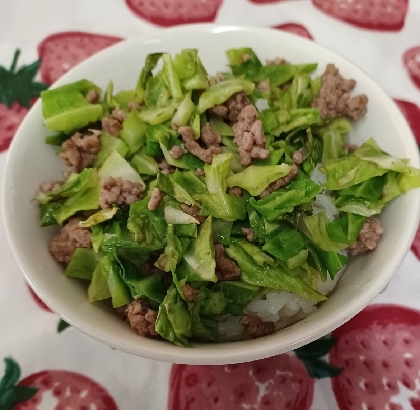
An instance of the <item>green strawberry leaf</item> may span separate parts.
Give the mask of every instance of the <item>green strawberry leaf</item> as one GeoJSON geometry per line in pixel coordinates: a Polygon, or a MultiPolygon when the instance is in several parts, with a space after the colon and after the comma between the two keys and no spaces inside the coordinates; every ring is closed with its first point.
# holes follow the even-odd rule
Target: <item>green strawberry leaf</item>
{"type": "Polygon", "coordinates": [[[306,368],[310,377],[318,379],[323,378],[331,378],[340,375],[343,370],[344,369],[335,367],[329,364],[324,357],[327,355],[335,343],[335,339],[330,337],[323,337],[309,344],[295,350],[295,354],[302,362],[306,368]]]}
{"type": "Polygon", "coordinates": [[[5,363],[6,367],[4,375],[0,382],[0,397],[2,397],[4,393],[14,387],[18,383],[20,376],[20,368],[18,364],[14,360],[10,358],[4,358],[5,363]]]}
{"type": "Polygon", "coordinates": [[[61,319],[60,320],[57,327],[57,331],[58,333],[62,333],[65,329],[71,326],[70,324],[65,321],[61,319]]]}
{"type": "Polygon", "coordinates": [[[6,366],[5,374],[4,375],[0,382],[0,409],[5,410],[14,410],[15,405],[21,402],[24,402],[30,399],[36,394],[38,390],[36,387],[22,386],[17,385],[20,377],[20,368],[17,362],[10,358],[4,358],[6,366]]]}
{"type": "Polygon", "coordinates": [[[296,354],[299,354],[300,357],[309,358],[319,358],[324,356],[328,354],[333,346],[335,345],[336,340],[331,337],[323,337],[307,345],[301,347],[295,350],[296,354]]]}
{"type": "Polygon", "coordinates": [[[40,95],[40,92],[48,88],[48,85],[33,80],[39,69],[41,61],[39,60],[26,66],[21,67],[17,70],[17,62],[21,51],[18,48],[15,52],[12,64],[9,70],[0,66],[0,102],[9,108],[16,102],[25,108],[29,108],[31,104],[31,99],[40,95]]]}
{"type": "Polygon", "coordinates": [[[333,378],[338,376],[342,373],[343,369],[335,367],[331,365],[324,359],[313,359],[309,360],[300,358],[302,362],[307,370],[310,377],[315,379],[328,378],[333,378]]]}

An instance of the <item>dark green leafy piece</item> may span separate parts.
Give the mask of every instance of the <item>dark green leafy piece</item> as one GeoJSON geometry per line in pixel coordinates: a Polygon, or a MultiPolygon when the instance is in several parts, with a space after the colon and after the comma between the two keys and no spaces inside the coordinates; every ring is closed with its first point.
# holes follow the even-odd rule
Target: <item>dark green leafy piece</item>
{"type": "Polygon", "coordinates": [[[155,327],[156,332],[166,339],[178,345],[187,347],[189,344],[188,339],[191,335],[191,315],[186,304],[179,295],[175,286],[171,285],[163,301],[160,305],[155,327]]]}
{"type": "Polygon", "coordinates": [[[141,275],[140,271],[135,264],[126,259],[119,258],[123,271],[122,279],[127,284],[130,289],[131,295],[134,299],[144,298],[144,297],[152,300],[158,303],[162,302],[165,296],[165,289],[158,275],[154,274],[146,276],[141,275]]]}
{"type": "Polygon", "coordinates": [[[272,289],[279,289],[298,294],[306,298],[317,301],[326,300],[326,297],[321,294],[311,287],[303,280],[297,276],[290,276],[285,270],[280,267],[271,266],[266,264],[259,266],[238,244],[232,243],[226,250],[227,255],[234,260],[242,271],[241,280],[246,283],[253,285],[266,287],[272,289]]]}
{"type": "Polygon", "coordinates": [[[248,201],[252,206],[255,209],[269,221],[273,221],[286,213],[292,212],[295,206],[311,202],[315,196],[322,192],[322,187],[316,184],[309,179],[306,178],[301,180],[294,180],[285,187],[278,190],[272,193],[266,197],[258,201],[252,198],[248,201]]]}
{"type": "Polygon", "coordinates": [[[65,271],[65,275],[71,277],[75,278],[88,280],[92,280],[93,274],[98,264],[100,257],[93,249],[89,248],[76,248],[68,265],[65,271]]]}
{"type": "Polygon", "coordinates": [[[343,243],[348,243],[348,244],[356,242],[359,234],[367,218],[363,216],[355,214],[343,212],[340,217],[329,223],[326,228],[329,235],[332,240],[336,242],[343,243]]]}
{"type": "Polygon", "coordinates": [[[266,240],[266,244],[261,248],[279,259],[285,262],[289,259],[298,255],[301,251],[305,249],[305,239],[297,230],[287,223],[283,222],[280,226],[269,234],[266,240]]]}
{"type": "Polygon", "coordinates": [[[163,203],[160,203],[157,209],[153,211],[148,210],[148,203],[150,199],[150,194],[142,200],[137,201],[130,205],[129,216],[127,223],[127,227],[134,237],[135,241],[142,244],[150,250],[158,250],[163,248],[166,243],[166,236],[167,224],[164,217],[163,203]]]}
{"type": "Polygon", "coordinates": [[[42,204],[40,210],[40,218],[41,226],[43,227],[52,225],[57,224],[57,222],[54,216],[54,213],[63,205],[64,201],[62,200],[60,201],[55,201],[49,202],[45,204],[42,204]]]}

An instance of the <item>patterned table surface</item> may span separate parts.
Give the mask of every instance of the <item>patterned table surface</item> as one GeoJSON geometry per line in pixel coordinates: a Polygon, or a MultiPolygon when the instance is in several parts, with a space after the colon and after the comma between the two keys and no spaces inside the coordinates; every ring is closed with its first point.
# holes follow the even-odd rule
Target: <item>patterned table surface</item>
{"type": "MultiPolygon", "coordinates": [[[[21,409],[157,410],[258,409],[319,410],[338,409],[381,410],[420,409],[420,234],[387,290],[360,314],[333,334],[335,341],[321,340],[299,351],[252,363],[228,366],[195,366],[173,365],[139,358],[112,349],[69,327],[30,291],[12,256],[5,237],[3,220],[0,218],[0,329],[0,356],[5,359],[0,364],[0,410],[21,409]]],[[[96,52],[121,40],[160,30],[166,26],[203,21],[279,28],[309,38],[350,60],[378,82],[391,97],[398,101],[420,144],[420,2],[416,0],[92,0],[36,0],[19,0],[12,2],[2,1],[0,7],[0,65],[10,70],[16,48],[21,50],[16,68],[26,65],[27,69],[19,72],[19,84],[25,86],[27,91],[19,92],[0,67],[0,176],[4,173],[7,149],[15,130],[39,91],[33,80],[50,84],[74,65],[96,52]]]]}

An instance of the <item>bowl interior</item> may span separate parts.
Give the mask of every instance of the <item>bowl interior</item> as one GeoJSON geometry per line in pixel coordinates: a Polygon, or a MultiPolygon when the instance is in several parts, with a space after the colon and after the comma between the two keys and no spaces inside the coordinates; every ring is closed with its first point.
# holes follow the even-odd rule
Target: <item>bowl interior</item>
{"type": "MultiPolygon", "coordinates": [[[[218,364],[248,361],[288,351],[324,335],[348,320],[366,306],[387,284],[408,250],[414,234],[419,210],[420,190],[411,192],[391,203],[380,216],[385,232],[378,248],[374,252],[358,257],[352,261],[330,298],[314,313],[300,322],[282,331],[261,339],[231,343],[197,345],[191,349],[180,348],[165,342],[139,337],[103,304],[88,304],[85,284],[64,277],[61,269],[48,254],[48,243],[57,229],[39,227],[37,204],[32,200],[41,182],[61,179],[63,166],[53,147],[44,144],[44,137],[49,134],[42,124],[41,104],[39,100],[27,116],[16,135],[10,150],[4,181],[4,219],[14,255],[26,278],[44,301],[71,324],[100,341],[127,352],[155,359],[181,363],[218,364]]],[[[111,78],[114,82],[114,90],[133,88],[147,53],[162,51],[176,53],[185,48],[197,48],[205,66],[210,74],[228,69],[224,50],[234,47],[252,47],[262,60],[279,56],[293,63],[319,62],[318,73],[322,73],[326,64],[332,62],[337,65],[344,77],[357,79],[356,93],[366,93],[369,98],[369,114],[357,124],[351,134],[351,142],[361,143],[373,136],[382,149],[398,157],[411,157],[412,166],[419,166],[417,148],[408,126],[396,106],[372,80],[344,59],[305,39],[275,30],[207,25],[193,25],[164,30],[149,36],[124,42],[100,53],[69,72],[56,85],[67,83],[84,78],[91,80],[104,89],[111,78]]]]}

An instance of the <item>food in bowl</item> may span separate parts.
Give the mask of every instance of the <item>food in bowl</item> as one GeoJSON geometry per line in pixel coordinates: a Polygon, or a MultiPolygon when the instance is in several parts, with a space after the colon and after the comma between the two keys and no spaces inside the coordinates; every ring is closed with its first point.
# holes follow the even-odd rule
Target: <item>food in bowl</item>
{"type": "Polygon", "coordinates": [[[99,87],[86,79],[41,93],[44,123],[55,134],[46,138],[47,143],[61,147],[59,156],[67,167],[63,181],[43,183],[37,197],[41,207],[41,226],[62,225],[49,246],[51,256],[65,266],[66,276],[89,281],[88,301],[110,300],[114,308],[141,335],[162,338],[187,347],[191,341],[223,341],[264,336],[298,321],[315,310],[317,303],[325,301],[351,256],[375,249],[383,232],[378,216],[388,202],[410,189],[420,187],[420,171],[408,165],[408,160],[395,159],[382,151],[372,138],[358,147],[346,143],[346,135],[352,128],[350,121],[357,121],[366,114],[368,100],[366,95],[349,96],[356,81],[343,79],[335,65],[328,65],[322,77],[312,78],[316,63],[294,65],[277,58],[263,65],[251,48],[227,50],[231,71],[209,77],[195,49],[187,49],[176,55],[157,53],[148,56],[134,89],[114,94],[111,82],[101,99],[99,87]]]}

